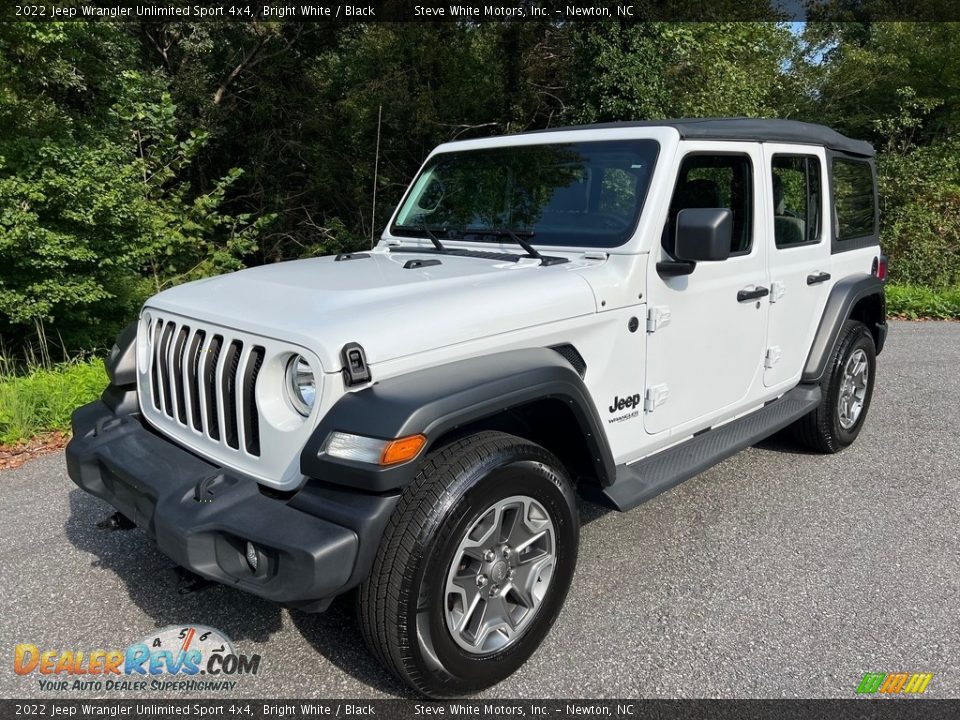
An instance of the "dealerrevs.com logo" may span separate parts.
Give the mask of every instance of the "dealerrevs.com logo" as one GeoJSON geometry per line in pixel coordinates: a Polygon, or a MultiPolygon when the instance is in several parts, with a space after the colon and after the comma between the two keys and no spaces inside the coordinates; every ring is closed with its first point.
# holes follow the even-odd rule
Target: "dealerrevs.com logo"
{"type": "Polygon", "coordinates": [[[933,677],[933,673],[865,673],[856,690],[856,694],[915,695],[923,694],[933,677]]]}
{"type": "Polygon", "coordinates": [[[52,649],[41,650],[36,644],[22,643],[17,645],[14,654],[14,672],[22,676],[37,676],[40,689],[44,691],[232,691],[239,683],[234,677],[256,675],[260,668],[261,655],[237,655],[229,638],[216,629],[198,625],[185,626],[168,626],[123,649],[66,650],[52,649]]]}

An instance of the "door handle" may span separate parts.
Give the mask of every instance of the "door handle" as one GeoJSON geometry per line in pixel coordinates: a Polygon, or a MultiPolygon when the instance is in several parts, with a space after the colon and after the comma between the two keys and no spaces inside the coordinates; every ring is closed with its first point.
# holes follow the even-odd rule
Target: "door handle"
{"type": "Polygon", "coordinates": [[[769,288],[760,286],[758,286],[752,289],[743,289],[738,292],[737,297],[738,302],[744,302],[761,298],[770,294],[769,288]]]}
{"type": "Polygon", "coordinates": [[[806,281],[808,285],[813,285],[821,283],[827,281],[831,278],[831,274],[824,272],[817,272],[807,276],[806,281]]]}

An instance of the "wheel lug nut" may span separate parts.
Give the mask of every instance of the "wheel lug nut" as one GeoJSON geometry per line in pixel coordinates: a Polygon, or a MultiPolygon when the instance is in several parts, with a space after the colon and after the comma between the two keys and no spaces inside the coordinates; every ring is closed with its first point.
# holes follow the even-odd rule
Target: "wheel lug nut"
{"type": "Polygon", "coordinates": [[[486,576],[481,574],[476,577],[476,583],[479,588],[483,588],[488,582],[486,576]]]}
{"type": "Polygon", "coordinates": [[[497,584],[491,586],[490,592],[490,596],[493,597],[497,596],[499,593],[500,589],[499,585],[495,585],[497,584]]]}
{"type": "Polygon", "coordinates": [[[493,562],[495,559],[495,553],[491,550],[487,550],[484,554],[484,558],[486,562],[493,562]]]}
{"type": "Polygon", "coordinates": [[[502,552],[502,555],[504,559],[509,559],[512,554],[512,552],[510,548],[509,547],[505,547],[502,552]]]}

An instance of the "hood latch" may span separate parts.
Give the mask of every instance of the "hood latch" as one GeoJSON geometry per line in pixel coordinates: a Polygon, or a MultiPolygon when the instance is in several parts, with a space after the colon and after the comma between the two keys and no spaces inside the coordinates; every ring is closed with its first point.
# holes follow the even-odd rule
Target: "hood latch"
{"type": "Polygon", "coordinates": [[[373,379],[367,363],[364,350],[360,344],[354,342],[344,345],[341,351],[341,358],[343,366],[343,375],[345,385],[349,387],[369,382],[373,379]]]}

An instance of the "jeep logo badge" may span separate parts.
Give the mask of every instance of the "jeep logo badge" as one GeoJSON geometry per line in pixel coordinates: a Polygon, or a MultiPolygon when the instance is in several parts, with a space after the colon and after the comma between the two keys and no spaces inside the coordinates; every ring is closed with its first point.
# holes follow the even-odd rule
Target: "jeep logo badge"
{"type": "Polygon", "coordinates": [[[623,409],[640,407],[641,401],[641,397],[638,393],[631,396],[623,398],[621,398],[615,395],[612,402],[608,412],[613,413],[623,409]]]}

